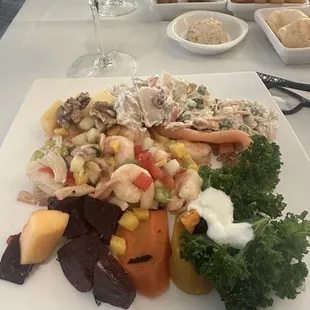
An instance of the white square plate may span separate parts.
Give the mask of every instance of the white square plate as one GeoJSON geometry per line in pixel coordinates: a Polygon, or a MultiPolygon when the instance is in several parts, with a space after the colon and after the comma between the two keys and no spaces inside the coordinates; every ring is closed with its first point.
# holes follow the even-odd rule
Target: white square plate
{"type": "MultiPolygon", "coordinates": [[[[31,189],[25,174],[25,167],[31,155],[35,149],[42,145],[44,139],[39,122],[40,115],[55,99],[65,99],[81,91],[87,91],[94,94],[110,85],[125,81],[130,79],[120,78],[101,79],[78,79],[36,80],[21,107],[5,140],[0,150],[0,183],[1,193],[0,216],[0,254],[4,251],[6,244],[6,238],[10,235],[19,232],[27,220],[30,213],[37,208],[16,201],[16,197],[20,189],[31,189]]],[[[50,261],[37,267],[22,286],[0,280],[0,310],[98,310],[118,309],[103,303],[98,309],[94,301],[91,293],[80,293],[68,282],[54,256],[50,261]]],[[[278,143],[281,148],[284,164],[281,175],[281,181],[278,187],[278,191],[284,194],[285,200],[288,204],[287,211],[300,212],[309,208],[309,187],[310,163],[296,136],[284,116],[280,113],[278,143]]],[[[276,105],[266,88],[254,72],[234,73],[184,76],[184,78],[206,85],[214,97],[256,100],[264,104],[269,108],[276,105]]],[[[171,285],[170,290],[159,298],[152,300],[137,296],[130,310],[191,310],[224,310],[224,306],[215,292],[209,295],[199,297],[187,295],[171,285]]],[[[276,300],[272,309],[279,310],[309,310],[310,299],[309,276],[306,281],[307,291],[302,293],[296,300],[276,300]]],[[[310,256],[304,259],[310,268],[310,256]]]]}
{"type": "MultiPolygon", "coordinates": [[[[255,12],[255,20],[260,27],[262,29],[281,59],[285,64],[310,64],[310,47],[304,48],[288,48],[282,44],[282,43],[268,25],[266,21],[268,17],[274,9],[267,8],[265,9],[260,9],[255,12]]],[[[302,7],[296,8],[303,12],[310,17],[310,5],[302,7]]],[[[290,7],[293,8],[297,7],[290,7]]]]}

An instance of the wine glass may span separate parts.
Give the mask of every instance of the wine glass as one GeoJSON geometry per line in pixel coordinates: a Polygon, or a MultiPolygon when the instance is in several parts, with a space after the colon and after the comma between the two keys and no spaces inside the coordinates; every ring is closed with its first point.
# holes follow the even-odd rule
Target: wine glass
{"type": "Polygon", "coordinates": [[[112,16],[112,17],[124,15],[128,14],[132,12],[136,9],[136,4],[135,0],[100,0],[99,3],[99,14],[102,16],[112,16]]]}
{"type": "Polygon", "coordinates": [[[99,34],[100,30],[99,1],[97,0],[88,0],[92,12],[97,49],[96,53],[89,53],[82,56],[73,62],[68,71],[68,76],[72,78],[85,77],[97,77],[120,76],[131,76],[135,74],[137,65],[134,59],[129,55],[125,53],[114,51],[110,53],[104,53],[103,46],[99,34]]]}

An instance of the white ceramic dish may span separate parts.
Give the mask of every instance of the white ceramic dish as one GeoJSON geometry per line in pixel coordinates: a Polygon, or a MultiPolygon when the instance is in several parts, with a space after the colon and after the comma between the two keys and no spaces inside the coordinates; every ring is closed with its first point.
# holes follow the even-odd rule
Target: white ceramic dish
{"type": "Polygon", "coordinates": [[[167,35],[172,39],[176,41],[184,48],[190,52],[197,54],[206,55],[215,55],[223,53],[232,48],[242,41],[246,36],[248,31],[248,27],[247,23],[243,21],[238,18],[225,14],[216,12],[200,11],[190,11],[192,12],[185,13],[178,17],[169,24],[167,28],[167,35]],[[218,20],[222,22],[230,40],[229,42],[221,44],[215,45],[210,45],[194,43],[187,40],[185,38],[187,34],[189,27],[196,22],[206,18],[213,18],[218,20]]]}
{"type": "Polygon", "coordinates": [[[226,4],[227,0],[211,0],[207,2],[190,2],[192,3],[184,2],[176,3],[158,4],[156,0],[150,0],[151,4],[152,10],[158,14],[161,20],[170,21],[180,15],[193,10],[203,10],[221,12],[226,12],[226,4]]]}
{"type": "MultiPolygon", "coordinates": [[[[91,94],[95,94],[111,85],[126,81],[130,82],[130,78],[117,78],[103,79],[69,79],[39,80],[34,83],[19,111],[0,150],[0,181],[1,193],[0,216],[0,253],[2,254],[6,246],[6,237],[14,233],[19,232],[27,220],[30,213],[37,208],[16,201],[17,192],[22,189],[31,190],[30,185],[25,174],[25,167],[34,150],[41,146],[44,138],[40,125],[39,119],[43,111],[47,109],[55,99],[65,99],[81,91],[87,91],[91,94]]],[[[0,305],[1,310],[92,310],[117,310],[118,308],[103,304],[98,308],[91,293],[80,293],[68,282],[54,256],[47,263],[40,265],[26,281],[24,285],[20,286],[4,281],[0,281],[0,305]]],[[[295,134],[284,116],[280,113],[279,122],[279,132],[277,142],[280,146],[284,165],[280,176],[281,181],[276,189],[285,196],[285,200],[288,204],[287,211],[299,213],[309,207],[309,185],[310,163],[295,134]]],[[[253,72],[245,73],[231,73],[183,76],[189,80],[193,80],[199,84],[206,84],[212,95],[218,98],[230,98],[256,100],[270,108],[274,107],[278,109],[273,99],[257,75],[253,72]]],[[[224,306],[215,292],[205,296],[186,295],[171,284],[170,290],[159,298],[152,300],[138,296],[129,310],[187,310],[191,309],[200,310],[212,309],[217,310],[225,310],[224,306]]],[[[305,283],[307,290],[303,292],[293,301],[276,299],[272,310],[308,310],[310,302],[310,276],[305,283]]],[[[304,259],[310,268],[310,255],[304,259]]]]}
{"type": "Polygon", "coordinates": [[[302,4],[286,3],[288,4],[279,4],[261,3],[263,4],[257,3],[235,3],[230,0],[227,0],[227,9],[233,13],[233,15],[247,21],[253,21],[254,19],[254,14],[256,10],[265,8],[269,8],[290,7],[292,6],[297,7],[301,7],[308,4],[308,0],[304,0],[304,3],[302,4]]]}
{"type": "MultiPolygon", "coordinates": [[[[306,48],[288,48],[284,46],[271,29],[267,23],[266,20],[270,14],[274,9],[260,9],[255,12],[255,20],[264,32],[272,45],[276,51],[283,62],[288,65],[299,64],[310,64],[310,47],[306,48]]],[[[306,15],[310,16],[310,6],[306,6],[298,9],[305,13],[306,15]]],[[[309,74],[310,76],[310,71],[309,74]]]]}

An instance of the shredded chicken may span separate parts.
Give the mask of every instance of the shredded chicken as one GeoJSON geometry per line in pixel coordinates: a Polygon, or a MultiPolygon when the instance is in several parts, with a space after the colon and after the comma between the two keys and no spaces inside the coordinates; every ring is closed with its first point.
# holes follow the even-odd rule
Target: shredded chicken
{"type": "Polygon", "coordinates": [[[54,181],[57,183],[63,183],[63,185],[66,181],[67,172],[67,168],[65,160],[59,155],[52,151],[48,151],[43,158],[39,160],[40,163],[52,169],[54,174],[54,181]]]}
{"type": "Polygon", "coordinates": [[[68,187],[60,189],[55,192],[55,197],[56,195],[57,199],[62,200],[68,197],[78,197],[86,195],[95,191],[95,188],[86,184],[81,185],[69,187],[68,187]]]}

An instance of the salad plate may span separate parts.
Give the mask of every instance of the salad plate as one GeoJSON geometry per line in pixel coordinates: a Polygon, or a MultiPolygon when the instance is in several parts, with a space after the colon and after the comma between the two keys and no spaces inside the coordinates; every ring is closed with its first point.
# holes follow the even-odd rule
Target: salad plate
{"type": "MultiPolygon", "coordinates": [[[[1,171],[0,180],[1,190],[0,223],[0,248],[1,254],[6,249],[6,237],[19,232],[31,213],[38,208],[16,201],[17,193],[22,189],[32,190],[25,173],[25,168],[34,150],[41,146],[44,138],[40,123],[40,116],[55,100],[67,98],[82,91],[88,92],[92,95],[104,90],[110,86],[124,82],[131,82],[129,78],[110,78],[108,79],[66,79],[38,80],[34,82],[13,123],[0,150],[0,165],[1,171]]],[[[283,194],[288,205],[286,211],[300,213],[304,210],[309,210],[309,187],[310,161],[288,122],[255,72],[243,72],[239,73],[212,74],[181,76],[187,80],[192,80],[199,84],[206,85],[211,94],[219,99],[230,98],[257,101],[269,108],[274,107],[279,111],[279,130],[276,142],[280,147],[284,164],[280,176],[281,180],[277,187],[277,191],[283,194]]],[[[101,304],[99,308],[93,301],[93,297],[91,293],[80,294],[66,279],[54,255],[45,263],[36,268],[35,273],[29,276],[24,285],[20,286],[4,281],[0,281],[0,301],[1,309],[10,310],[22,310],[26,309],[39,310],[67,310],[118,309],[107,304],[101,304]]],[[[187,310],[191,308],[197,310],[213,309],[224,310],[224,306],[215,290],[210,294],[202,296],[187,295],[178,289],[171,283],[170,288],[165,294],[155,299],[150,299],[138,296],[130,308],[132,310],[149,309],[187,310]]],[[[294,300],[283,300],[275,298],[273,310],[288,310],[294,308],[301,310],[308,310],[310,302],[310,278],[306,277],[305,290],[294,300]]],[[[303,261],[310,267],[310,256],[308,254],[303,261]]]]}

